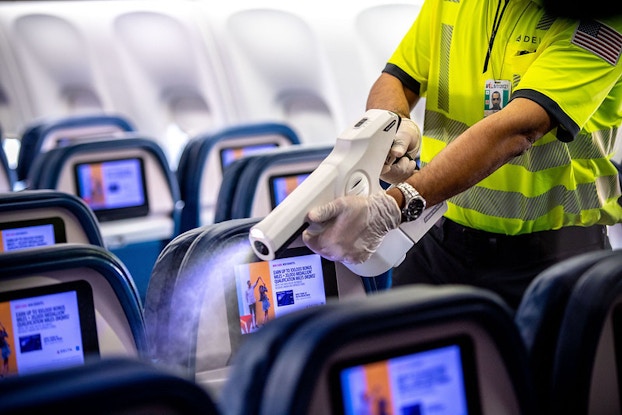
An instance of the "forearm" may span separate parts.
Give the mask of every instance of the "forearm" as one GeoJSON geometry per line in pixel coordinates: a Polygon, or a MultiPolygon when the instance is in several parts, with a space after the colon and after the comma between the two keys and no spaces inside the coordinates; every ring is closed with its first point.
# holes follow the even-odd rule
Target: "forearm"
{"type": "MultiPolygon", "coordinates": [[[[426,200],[430,206],[441,202],[469,188],[488,176],[505,163],[529,149],[533,143],[551,129],[551,119],[541,106],[524,99],[518,99],[513,101],[503,110],[486,118],[469,128],[442,151],[427,165],[407,180],[426,200]]],[[[389,193],[402,207],[403,201],[401,191],[392,188],[389,193]]]]}
{"type": "Polygon", "coordinates": [[[402,83],[395,77],[386,73],[382,73],[371,88],[366,105],[366,109],[383,109],[391,111],[403,117],[410,118],[410,113],[420,98],[415,93],[404,87],[402,83]]]}

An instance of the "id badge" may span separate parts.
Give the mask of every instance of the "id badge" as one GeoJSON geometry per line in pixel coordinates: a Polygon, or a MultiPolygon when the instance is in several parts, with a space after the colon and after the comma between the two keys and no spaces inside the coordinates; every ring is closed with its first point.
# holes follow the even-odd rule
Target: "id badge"
{"type": "Polygon", "coordinates": [[[490,115],[502,109],[509,101],[511,90],[511,83],[507,80],[487,80],[485,84],[484,116],[490,115]]]}

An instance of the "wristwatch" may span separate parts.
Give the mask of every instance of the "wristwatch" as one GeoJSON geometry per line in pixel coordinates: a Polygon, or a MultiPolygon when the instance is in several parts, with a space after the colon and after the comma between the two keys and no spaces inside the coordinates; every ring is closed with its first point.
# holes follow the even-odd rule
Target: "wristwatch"
{"type": "Polygon", "coordinates": [[[422,213],[426,206],[426,201],[418,192],[414,187],[407,183],[403,182],[394,186],[401,191],[404,197],[404,206],[402,209],[402,222],[408,222],[416,220],[422,213]]]}

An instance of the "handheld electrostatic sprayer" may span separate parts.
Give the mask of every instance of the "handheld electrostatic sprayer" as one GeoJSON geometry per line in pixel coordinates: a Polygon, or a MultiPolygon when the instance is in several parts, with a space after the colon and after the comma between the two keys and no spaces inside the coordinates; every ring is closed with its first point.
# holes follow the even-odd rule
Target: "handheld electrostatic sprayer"
{"type": "MultiPolygon", "coordinates": [[[[327,203],[338,197],[348,195],[369,195],[382,190],[379,178],[383,166],[393,142],[401,119],[397,114],[386,110],[370,109],[353,126],[339,135],[332,151],[313,172],[261,221],[251,228],[249,238],[255,254],[262,260],[273,260],[310,225],[305,220],[306,214],[313,208],[327,203]]],[[[407,251],[428,231],[447,209],[446,201],[436,205],[427,207],[419,218],[411,222],[403,223],[397,228],[387,233],[377,251],[365,262],[358,264],[343,263],[346,267],[356,274],[367,277],[377,276],[400,264],[405,257],[407,251]]]]}

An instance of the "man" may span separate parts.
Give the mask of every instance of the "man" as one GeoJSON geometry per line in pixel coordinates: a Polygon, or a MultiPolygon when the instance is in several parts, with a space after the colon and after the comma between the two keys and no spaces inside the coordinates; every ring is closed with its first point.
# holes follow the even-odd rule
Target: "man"
{"type": "Polygon", "coordinates": [[[495,111],[501,109],[501,93],[498,91],[493,91],[491,95],[491,102],[490,109],[495,111]]]}
{"type": "Polygon", "coordinates": [[[622,208],[618,203],[620,188],[616,168],[611,162],[617,129],[622,119],[621,72],[622,20],[618,17],[595,21],[581,21],[548,16],[537,0],[425,0],[419,15],[368,94],[367,108],[389,109],[403,117],[390,153],[397,162],[384,167],[382,179],[397,186],[369,197],[343,197],[308,212],[309,227],[303,234],[303,240],[314,251],[332,260],[356,263],[364,262],[377,248],[386,233],[404,221],[412,220],[426,207],[448,200],[448,209],[443,219],[411,249],[404,262],[393,271],[394,285],[414,283],[464,283],[493,289],[516,308],[526,287],[538,273],[561,260],[589,250],[609,248],[605,227],[622,221],[622,208]],[[426,97],[425,129],[421,142],[421,171],[411,159],[419,145],[419,129],[408,117],[421,95],[426,97]],[[493,89],[510,90],[510,101],[486,117],[484,96],[493,89]]]}
{"type": "Polygon", "coordinates": [[[256,299],[254,291],[259,282],[263,278],[258,277],[253,285],[250,280],[247,280],[246,299],[249,308],[249,312],[251,316],[251,329],[257,329],[256,310],[256,299]]]}

